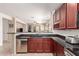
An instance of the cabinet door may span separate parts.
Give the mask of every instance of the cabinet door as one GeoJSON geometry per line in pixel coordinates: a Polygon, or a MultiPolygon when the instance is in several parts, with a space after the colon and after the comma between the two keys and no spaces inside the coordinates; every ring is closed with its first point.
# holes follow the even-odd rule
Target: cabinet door
{"type": "Polygon", "coordinates": [[[43,52],[42,43],[42,38],[30,38],[28,42],[28,52],[32,52],[36,53],[39,52],[37,53],[42,52],[43,52]]]}
{"type": "Polygon", "coordinates": [[[58,55],[60,56],[64,56],[64,47],[59,44],[59,51],[58,55]]]}
{"type": "Polygon", "coordinates": [[[54,40],[53,42],[53,52],[56,56],[57,50],[57,44],[54,40]]]}
{"type": "Polygon", "coordinates": [[[50,52],[50,41],[48,39],[44,39],[43,42],[43,52],[50,52]]]}
{"type": "Polygon", "coordinates": [[[35,41],[37,40],[30,38],[28,40],[27,47],[27,51],[30,52],[36,52],[36,50],[37,46],[35,41]]]}
{"type": "Polygon", "coordinates": [[[36,52],[39,52],[37,53],[41,52],[42,54],[43,50],[42,45],[42,40],[44,39],[40,38],[36,38],[36,42],[35,40],[36,44],[36,52]]]}
{"type": "Polygon", "coordinates": [[[56,55],[59,56],[59,50],[60,48],[58,43],[56,43],[56,55]]]}
{"type": "Polygon", "coordinates": [[[67,28],[71,28],[69,29],[73,28],[77,28],[77,3],[67,3],[67,28]]]}
{"type": "Polygon", "coordinates": [[[79,3],[77,3],[77,28],[79,28],[79,3]]]}
{"type": "Polygon", "coordinates": [[[64,4],[60,7],[59,11],[60,9],[60,29],[65,29],[66,27],[66,4],[64,4]]]}
{"type": "Polygon", "coordinates": [[[60,56],[64,56],[64,47],[60,45],[60,49],[59,52],[60,56]]]}
{"type": "Polygon", "coordinates": [[[54,53],[54,40],[50,38],[49,40],[50,44],[50,52],[54,53]]]}
{"type": "Polygon", "coordinates": [[[56,51],[56,55],[59,56],[64,56],[64,47],[57,43],[56,47],[57,45],[56,51]]]}
{"type": "Polygon", "coordinates": [[[50,49],[53,54],[55,52],[54,49],[54,40],[52,38],[50,41],[50,46],[51,44],[50,49]]]}

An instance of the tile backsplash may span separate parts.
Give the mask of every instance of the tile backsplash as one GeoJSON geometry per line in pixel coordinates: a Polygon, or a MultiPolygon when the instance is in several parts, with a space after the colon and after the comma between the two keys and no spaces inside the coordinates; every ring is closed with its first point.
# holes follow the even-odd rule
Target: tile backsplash
{"type": "Polygon", "coordinates": [[[77,29],[72,29],[70,30],[53,30],[53,33],[62,35],[66,36],[70,36],[79,35],[79,30],[77,29]]]}

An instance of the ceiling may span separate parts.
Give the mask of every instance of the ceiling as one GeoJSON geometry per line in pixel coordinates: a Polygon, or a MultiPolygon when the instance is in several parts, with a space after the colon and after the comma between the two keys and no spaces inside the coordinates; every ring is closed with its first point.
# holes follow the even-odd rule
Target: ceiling
{"type": "Polygon", "coordinates": [[[60,6],[62,3],[0,3],[0,12],[2,12],[9,15],[17,17],[25,21],[26,22],[32,22],[32,20],[34,20],[41,21],[38,19],[43,19],[44,20],[49,19],[51,12],[60,6]]]}

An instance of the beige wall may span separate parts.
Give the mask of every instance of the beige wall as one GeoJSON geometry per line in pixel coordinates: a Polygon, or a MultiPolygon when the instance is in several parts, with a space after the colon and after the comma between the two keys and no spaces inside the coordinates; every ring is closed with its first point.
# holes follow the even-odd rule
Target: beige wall
{"type": "Polygon", "coordinates": [[[2,18],[1,17],[2,15],[0,13],[0,46],[2,46],[3,35],[2,30],[2,18]]]}
{"type": "Polygon", "coordinates": [[[5,18],[9,20],[12,20],[12,17],[2,13],[0,13],[0,46],[4,45],[3,44],[3,18],[5,18]]]}
{"type": "Polygon", "coordinates": [[[15,18],[16,23],[15,27],[16,25],[16,31],[18,27],[19,28],[23,28],[23,32],[26,32],[26,23],[25,23],[19,19],[17,18],[15,18]]]}
{"type": "Polygon", "coordinates": [[[27,27],[24,26],[26,25],[18,22],[16,22],[16,28],[23,28],[24,33],[25,32],[25,28],[27,27]]]}

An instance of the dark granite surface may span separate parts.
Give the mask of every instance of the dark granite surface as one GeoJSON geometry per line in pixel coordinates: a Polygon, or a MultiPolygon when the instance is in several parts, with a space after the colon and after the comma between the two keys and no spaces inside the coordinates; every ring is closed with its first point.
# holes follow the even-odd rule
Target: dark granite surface
{"type": "Polygon", "coordinates": [[[57,34],[19,34],[21,35],[17,35],[16,38],[19,39],[24,39],[34,37],[39,37],[44,38],[45,36],[45,38],[49,37],[47,38],[52,37],[59,37],[63,39],[65,39],[65,37],[57,34]]]}

